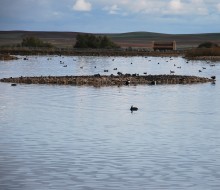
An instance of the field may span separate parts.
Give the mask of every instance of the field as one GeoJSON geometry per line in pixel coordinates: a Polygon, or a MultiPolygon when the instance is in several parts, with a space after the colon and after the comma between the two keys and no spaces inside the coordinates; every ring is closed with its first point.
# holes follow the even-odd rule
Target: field
{"type": "MultiPolygon", "coordinates": [[[[152,41],[176,41],[177,45],[177,49],[185,49],[195,47],[199,45],[200,43],[209,41],[214,42],[220,44],[220,33],[196,34],[166,34],[146,32],[129,32],[131,33],[109,34],[95,34],[98,35],[106,35],[112,39],[116,43],[120,45],[121,47],[126,48],[130,47],[135,48],[152,48],[152,41]]],[[[45,42],[48,42],[59,48],[72,48],[76,41],[75,39],[78,32],[55,32],[33,31],[0,31],[0,46],[12,46],[21,43],[22,39],[28,36],[34,36],[39,38],[45,42]]]]}

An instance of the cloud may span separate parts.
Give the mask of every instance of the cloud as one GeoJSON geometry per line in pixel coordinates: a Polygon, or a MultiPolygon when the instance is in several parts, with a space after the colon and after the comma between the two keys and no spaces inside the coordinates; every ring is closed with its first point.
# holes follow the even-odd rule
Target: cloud
{"type": "Polygon", "coordinates": [[[111,6],[107,6],[103,8],[105,9],[102,9],[108,11],[109,14],[119,14],[119,12],[117,12],[121,9],[118,7],[119,6],[115,4],[111,6]]]}
{"type": "Polygon", "coordinates": [[[169,3],[170,5],[171,10],[176,11],[174,12],[180,11],[183,7],[183,5],[180,0],[173,0],[169,3]]]}
{"type": "Polygon", "coordinates": [[[220,13],[220,3],[218,3],[217,5],[217,9],[220,13]]]}
{"type": "Polygon", "coordinates": [[[216,6],[216,2],[218,2],[218,0],[135,0],[137,1],[129,0],[120,0],[122,1],[114,0],[108,1],[98,0],[94,0],[94,4],[97,5],[105,7],[104,10],[106,10],[109,14],[112,9],[112,13],[119,13],[119,9],[117,11],[112,8],[116,7],[120,7],[120,12],[131,14],[135,14],[139,15],[142,14],[156,16],[163,16],[164,14],[173,15],[181,15],[185,16],[194,15],[208,15],[211,9],[212,9],[216,6]]]}
{"type": "Polygon", "coordinates": [[[75,4],[73,6],[73,10],[78,11],[89,11],[93,8],[92,7],[91,3],[87,2],[84,0],[76,0],[75,4]]]}

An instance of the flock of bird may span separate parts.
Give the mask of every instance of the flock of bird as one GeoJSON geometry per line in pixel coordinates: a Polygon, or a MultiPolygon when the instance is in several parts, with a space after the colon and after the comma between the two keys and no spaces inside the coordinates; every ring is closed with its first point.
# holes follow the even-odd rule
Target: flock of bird
{"type": "MultiPolygon", "coordinates": [[[[131,112],[139,110],[138,109],[138,108],[133,106],[133,104],[130,108],[130,110],[131,112]]],[[[60,61],[60,64],[64,66],[62,67],[67,67],[67,65],[64,61],[60,61]]],[[[200,73],[201,73],[203,69],[204,71],[206,68],[207,67],[203,67],[197,71],[200,73]]],[[[174,64],[174,67],[178,69],[179,69],[183,68],[180,66],[176,66],[178,65],[174,64]]],[[[170,70],[170,74],[175,74],[175,70],[170,70]]],[[[105,73],[109,72],[109,69],[105,69],[103,70],[105,73]]],[[[117,72],[118,75],[121,76],[123,75],[122,72],[117,72]]],[[[216,78],[216,76],[211,76],[211,77],[214,81],[216,78]]],[[[115,70],[113,71],[117,71],[119,69],[116,67],[112,69],[115,70]]],[[[210,64],[210,67],[214,67],[216,65],[214,64],[210,64]]],[[[130,81],[126,81],[126,85],[129,85],[130,83],[130,81]]],[[[139,76],[139,74],[132,74],[132,76],[139,76]]],[[[100,74],[96,74],[93,76],[101,76],[100,74]]],[[[144,75],[147,75],[147,72],[143,72],[144,75]]],[[[28,60],[27,56],[26,58],[25,56],[24,60],[28,60]]],[[[170,61],[174,60],[171,57],[170,56],[170,61]]],[[[80,69],[83,69],[83,66],[80,66],[80,69]]],[[[16,84],[12,84],[12,86],[16,86],[16,84]]],[[[75,59],[73,59],[73,61],[78,61],[75,59]]],[[[51,60],[51,58],[46,59],[49,60],[51,60]]],[[[112,59],[112,61],[115,61],[115,59],[112,59]]],[[[186,61],[186,63],[189,63],[189,61],[186,61]]],[[[159,65],[160,63],[161,62],[156,63],[159,65]]],[[[151,62],[150,58],[148,61],[151,62]]],[[[167,59],[166,62],[169,62],[167,59]]],[[[211,63],[209,62],[207,61],[207,63],[211,63]]],[[[133,64],[132,62],[129,64],[133,64]]],[[[96,68],[96,66],[93,67],[96,68]]],[[[62,58],[64,58],[63,56],[62,58]]],[[[145,58],[147,58],[146,56],[145,58]]]]}

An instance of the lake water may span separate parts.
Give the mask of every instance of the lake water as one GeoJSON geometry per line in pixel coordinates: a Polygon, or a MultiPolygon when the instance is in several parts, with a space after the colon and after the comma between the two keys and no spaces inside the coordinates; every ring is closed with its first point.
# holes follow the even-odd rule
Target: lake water
{"type": "Polygon", "coordinates": [[[0,78],[21,76],[60,75],[115,74],[119,71],[127,73],[169,74],[170,70],[175,70],[176,74],[182,74],[204,76],[216,75],[217,79],[216,84],[173,85],[105,87],[100,88],[80,86],[36,85],[18,85],[13,87],[8,83],[0,83],[0,190],[7,190],[120,190],[167,189],[220,190],[220,86],[218,82],[220,75],[220,62],[215,63],[214,67],[204,61],[196,61],[187,63],[182,57],[174,58],[138,57],[63,57],[29,56],[27,61],[21,59],[14,61],[0,61],[0,78]],[[132,104],[140,109],[132,114],[129,110],[132,104]],[[60,61],[68,66],[64,68],[60,61]],[[104,69],[108,69],[109,73],[104,73],[104,69]],[[176,68],[181,65],[181,69],[176,68]],[[113,70],[117,66],[117,71],[113,70]],[[199,68],[203,72],[198,72],[199,68]]]}

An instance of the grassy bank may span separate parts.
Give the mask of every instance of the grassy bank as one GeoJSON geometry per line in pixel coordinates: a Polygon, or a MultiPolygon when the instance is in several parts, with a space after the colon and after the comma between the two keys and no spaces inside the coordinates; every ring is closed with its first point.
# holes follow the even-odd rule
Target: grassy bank
{"type": "Polygon", "coordinates": [[[220,60],[220,47],[215,47],[211,48],[199,48],[193,49],[186,51],[186,58],[191,59],[202,59],[206,60],[204,59],[216,60],[220,60]]]}
{"type": "Polygon", "coordinates": [[[0,53],[4,54],[19,55],[61,55],[82,56],[177,56],[184,55],[184,51],[169,51],[165,52],[147,51],[143,49],[134,49],[130,50],[126,49],[87,49],[59,48],[20,48],[16,47],[10,48],[11,47],[7,48],[2,48],[0,49],[0,53]]]}

